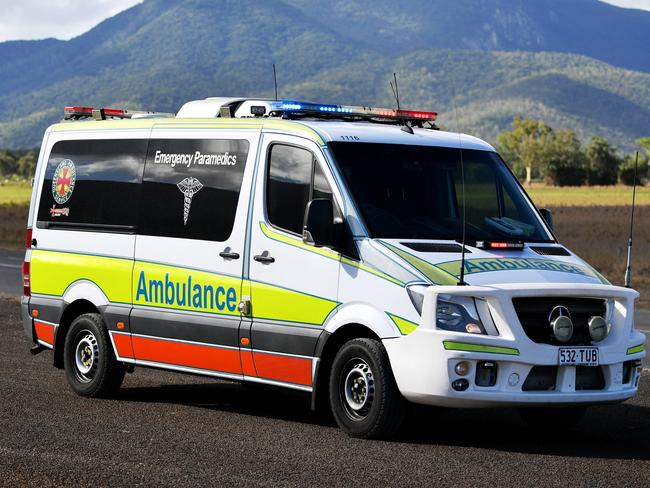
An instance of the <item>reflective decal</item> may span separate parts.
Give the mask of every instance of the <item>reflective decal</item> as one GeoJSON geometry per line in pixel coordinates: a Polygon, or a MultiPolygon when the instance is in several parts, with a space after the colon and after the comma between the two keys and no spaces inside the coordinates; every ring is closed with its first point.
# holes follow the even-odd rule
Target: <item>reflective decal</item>
{"type": "Polygon", "coordinates": [[[63,204],[68,201],[72,194],[74,189],[76,178],[76,169],[72,160],[68,159],[63,159],[58,165],[54,173],[52,181],[52,194],[56,203],[63,204]]]}

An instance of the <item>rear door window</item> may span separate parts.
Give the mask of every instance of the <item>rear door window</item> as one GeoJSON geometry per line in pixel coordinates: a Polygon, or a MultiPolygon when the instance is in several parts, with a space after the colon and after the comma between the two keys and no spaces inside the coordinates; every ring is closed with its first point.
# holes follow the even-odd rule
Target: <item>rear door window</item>
{"type": "Polygon", "coordinates": [[[142,191],[142,207],[140,233],[146,235],[216,241],[227,241],[232,231],[250,143],[245,140],[151,139],[147,155],[142,191]]]}
{"type": "Polygon", "coordinates": [[[61,227],[82,228],[89,230],[120,230],[134,230],[138,220],[138,208],[143,168],[148,141],[144,139],[127,139],[123,140],[86,140],[60,141],[53,146],[47,164],[40,200],[37,221],[37,227],[53,227],[59,224],[61,227]]]}

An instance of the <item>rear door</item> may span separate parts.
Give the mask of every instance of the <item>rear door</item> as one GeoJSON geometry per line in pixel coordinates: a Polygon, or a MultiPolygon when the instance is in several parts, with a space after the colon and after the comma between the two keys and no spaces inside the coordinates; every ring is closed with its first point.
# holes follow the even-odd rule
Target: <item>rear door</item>
{"type": "Polygon", "coordinates": [[[238,305],[241,294],[242,269],[246,219],[252,174],[259,136],[258,131],[187,131],[154,129],[147,153],[142,190],[141,221],[136,242],[133,284],[134,308],[131,321],[133,349],[137,363],[239,378],[242,372],[238,344],[238,331],[241,320],[238,305]]]}

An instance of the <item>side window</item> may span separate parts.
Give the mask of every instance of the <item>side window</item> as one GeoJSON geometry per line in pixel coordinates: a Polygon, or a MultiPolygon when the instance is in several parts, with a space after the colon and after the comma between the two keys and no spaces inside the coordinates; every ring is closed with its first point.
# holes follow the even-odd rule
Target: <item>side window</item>
{"type": "Polygon", "coordinates": [[[59,224],[63,227],[82,227],[89,230],[99,230],[103,227],[123,227],[128,230],[134,230],[138,222],[138,211],[140,196],[140,186],[148,140],[128,140],[79,140],[58,142],[53,147],[47,163],[37,218],[37,226],[42,227],[59,224]]]}
{"type": "MultiPolygon", "coordinates": [[[[332,191],[320,166],[311,152],[305,149],[281,144],[276,144],[271,147],[269,162],[267,184],[267,210],[269,222],[278,227],[300,235],[302,234],[305,208],[309,200],[317,198],[326,198],[333,200],[332,191]]],[[[335,214],[339,215],[336,209],[335,214]]]]}
{"type": "Polygon", "coordinates": [[[274,225],[297,234],[302,234],[304,211],[310,196],[314,156],[310,151],[291,146],[276,144],[271,147],[269,163],[267,186],[267,208],[269,221],[274,225]]]}
{"type": "Polygon", "coordinates": [[[217,241],[227,241],[232,231],[250,143],[244,140],[151,139],[147,156],[142,189],[142,213],[140,233],[146,235],[217,241]]]}

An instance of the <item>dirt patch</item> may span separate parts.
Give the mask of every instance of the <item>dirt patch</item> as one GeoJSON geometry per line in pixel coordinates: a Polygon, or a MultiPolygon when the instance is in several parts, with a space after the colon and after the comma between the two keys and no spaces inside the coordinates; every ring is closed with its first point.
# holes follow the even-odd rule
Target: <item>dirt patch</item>
{"type": "MultiPolygon", "coordinates": [[[[555,233],[561,243],[566,246],[606,276],[613,284],[622,285],[624,280],[630,219],[630,207],[614,206],[596,206],[592,207],[561,207],[552,209],[555,223],[555,233]]],[[[641,298],[637,305],[641,308],[650,308],[650,206],[641,206],[636,208],[633,259],[632,286],[641,293],[641,298]]]]}
{"type": "Polygon", "coordinates": [[[0,249],[7,249],[16,250],[24,247],[25,233],[29,207],[25,205],[0,205],[0,249]]]}

